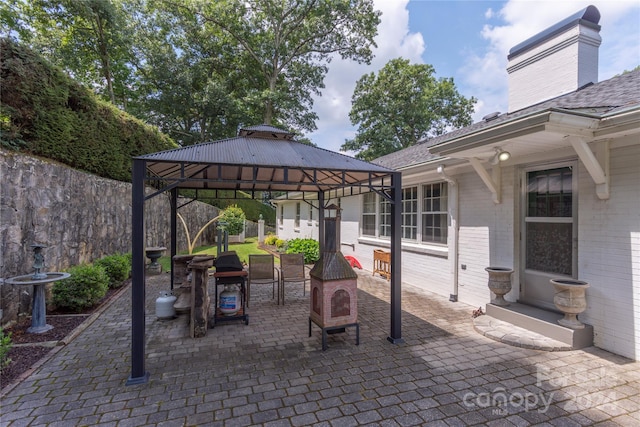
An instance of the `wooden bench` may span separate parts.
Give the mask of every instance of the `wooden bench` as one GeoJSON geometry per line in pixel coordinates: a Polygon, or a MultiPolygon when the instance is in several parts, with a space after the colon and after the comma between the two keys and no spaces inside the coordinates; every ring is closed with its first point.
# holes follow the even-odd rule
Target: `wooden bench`
{"type": "Polygon", "coordinates": [[[377,273],[389,280],[391,276],[391,252],[376,249],[374,252],[374,259],[373,276],[377,273]]]}

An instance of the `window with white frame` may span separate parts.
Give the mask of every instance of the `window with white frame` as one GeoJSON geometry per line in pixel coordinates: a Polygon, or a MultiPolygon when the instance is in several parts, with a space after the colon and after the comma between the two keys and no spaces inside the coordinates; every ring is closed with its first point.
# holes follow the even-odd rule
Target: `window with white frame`
{"type": "Polygon", "coordinates": [[[402,238],[409,240],[416,240],[417,238],[418,201],[418,186],[404,188],[402,191],[402,238]]]}
{"type": "Polygon", "coordinates": [[[294,228],[299,229],[300,225],[301,208],[301,204],[302,203],[298,202],[296,204],[296,210],[294,224],[294,228]]]}
{"type": "Polygon", "coordinates": [[[442,182],[440,183],[426,184],[422,186],[423,193],[422,204],[422,223],[421,238],[422,242],[439,243],[447,243],[448,213],[447,190],[447,184],[442,182]]]}
{"type": "MultiPolygon", "coordinates": [[[[406,187],[402,189],[401,238],[406,241],[429,244],[433,243],[440,244],[447,244],[448,216],[448,198],[446,181],[406,187]]],[[[392,205],[391,200],[372,192],[362,195],[361,236],[387,238],[391,237],[391,213],[392,205]]]]}
{"type": "Polygon", "coordinates": [[[282,228],[284,221],[284,205],[280,205],[280,209],[279,224],[282,228]]]}
{"type": "Polygon", "coordinates": [[[379,204],[379,237],[391,237],[391,204],[390,200],[385,197],[381,196],[379,204]]]}
{"type": "Polygon", "coordinates": [[[363,195],[362,216],[361,224],[362,230],[362,235],[371,236],[375,236],[376,228],[376,205],[377,197],[375,192],[371,192],[363,195]]]}

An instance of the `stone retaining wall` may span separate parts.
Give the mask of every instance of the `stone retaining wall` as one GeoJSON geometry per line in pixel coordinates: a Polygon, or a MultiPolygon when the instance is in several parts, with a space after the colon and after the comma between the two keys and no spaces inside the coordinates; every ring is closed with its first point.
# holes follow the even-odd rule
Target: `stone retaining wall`
{"type": "MultiPolygon", "coordinates": [[[[46,266],[44,271],[61,271],[71,266],[95,260],[103,256],[119,252],[131,252],[131,184],[102,178],[70,168],[53,161],[0,150],[0,279],[31,273],[33,264],[31,244],[40,243],[48,246],[44,251],[46,266]]],[[[147,246],[170,246],[170,211],[169,200],[166,195],[160,195],[145,201],[145,233],[147,246]]],[[[195,236],[202,226],[218,214],[218,209],[208,204],[193,202],[179,209],[188,226],[191,236],[195,236]]],[[[2,283],[0,291],[0,323],[4,324],[15,319],[20,309],[20,294],[30,293],[32,289],[19,289],[2,283]]],[[[211,226],[202,235],[197,245],[213,244],[216,230],[211,226]]],[[[178,221],[178,251],[187,249],[186,237],[182,223],[178,221]]],[[[29,298],[23,295],[21,305],[29,304],[29,298]]]]}

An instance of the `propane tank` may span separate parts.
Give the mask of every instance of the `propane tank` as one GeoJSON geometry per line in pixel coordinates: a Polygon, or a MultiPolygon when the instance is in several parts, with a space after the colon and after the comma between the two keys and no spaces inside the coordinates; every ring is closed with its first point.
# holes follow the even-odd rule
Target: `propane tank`
{"type": "Polygon", "coordinates": [[[236,285],[228,284],[220,294],[219,299],[219,307],[221,312],[226,316],[231,316],[236,314],[240,309],[240,304],[241,298],[240,293],[236,285]]]}
{"type": "Polygon", "coordinates": [[[163,320],[172,319],[176,316],[175,313],[174,304],[177,298],[177,297],[166,291],[162,291],[156,301],[156,315],[158,319],[163,320]]]}

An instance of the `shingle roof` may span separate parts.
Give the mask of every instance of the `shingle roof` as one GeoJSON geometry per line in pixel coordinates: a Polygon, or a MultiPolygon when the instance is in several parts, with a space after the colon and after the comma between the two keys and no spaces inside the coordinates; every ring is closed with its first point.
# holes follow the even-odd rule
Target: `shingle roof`
{"type": "Polygon", "coordinates": [[[627,108],[640,105],[640,69],[619,75],[607,80],[581,88],[575,91],[550,100],[545,101],[514,112],[501,114],[491,121],[480,121],[466,127],[458,129],[443,135],[419,142],[417,145],[377,158],[371,162],[392,169],[399,169],[420,164],[438,157],[429,152],[429,148],[434,146],[509,122],[530,114],[555,109],[560,109],[601,118],[627,108]]]}

